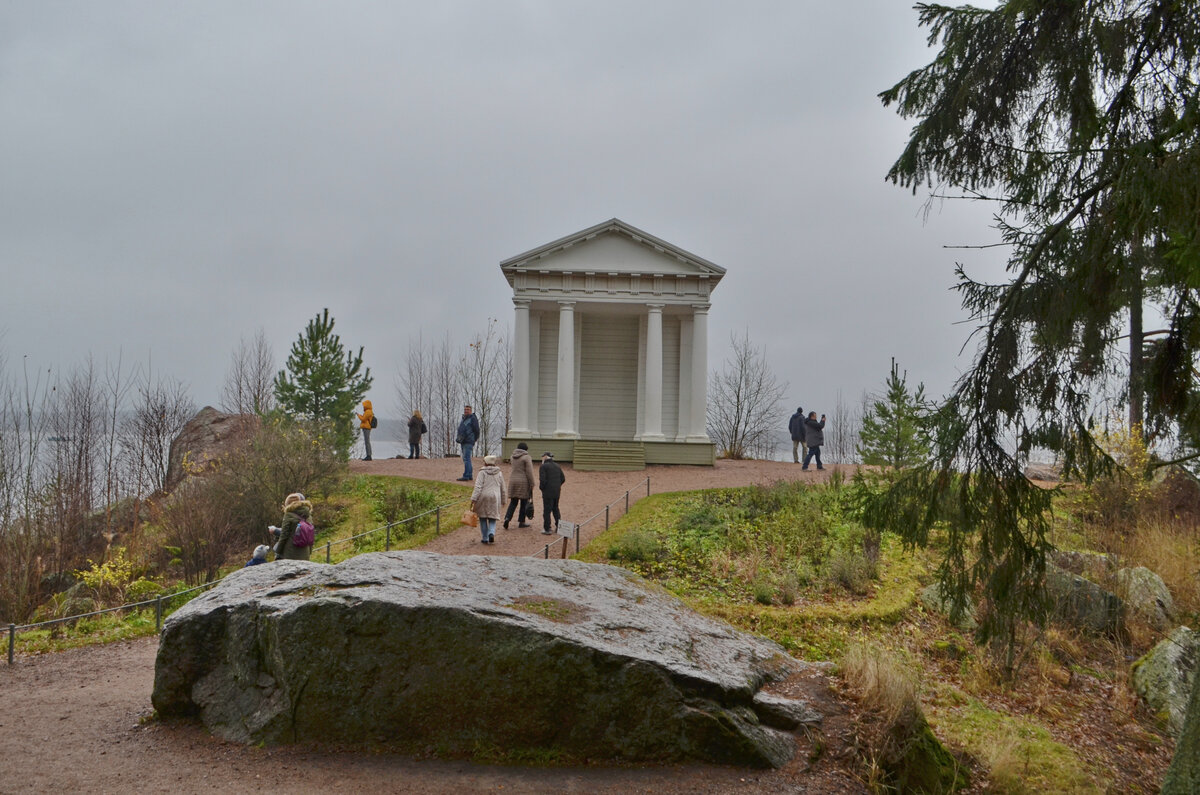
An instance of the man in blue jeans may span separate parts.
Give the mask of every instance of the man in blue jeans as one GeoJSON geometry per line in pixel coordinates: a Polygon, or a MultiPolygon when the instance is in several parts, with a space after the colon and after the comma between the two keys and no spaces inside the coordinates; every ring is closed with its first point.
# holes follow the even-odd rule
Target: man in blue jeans
{"type": "Polygon", "coordinates": [[[473,468],[471,458],[473,447],[480,434],[480,428],[478,419],[473,413],[472,406],[466,405],[457,431],[456,442],[462,447],[462,456],[464,463],[464,475],[456,480],[461,481],[473,481],[473,468]]]}

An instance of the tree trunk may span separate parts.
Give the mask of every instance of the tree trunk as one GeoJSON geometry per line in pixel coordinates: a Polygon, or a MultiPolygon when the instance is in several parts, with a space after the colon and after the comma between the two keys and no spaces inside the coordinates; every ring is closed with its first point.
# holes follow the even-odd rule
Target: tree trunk
{"type": "Polygon", "coordinates": [[[1145,392],[1143,364],[1143,253],[1141,243],[1134,243],[1131,272],[1133,280],[1129,311],[1129,427],[1131,435],[1135,431],[1145,440],[1144,417],[1144,399],[1145,392]]]}
{"type": "Polygon", "coordinates": [[[1185,795],[1200,792],[1200,672],[1194,678],[1183,730],[1178,740],[1172,763],[1167,772],[1161,791],[1162,795],[1185,795]]]}

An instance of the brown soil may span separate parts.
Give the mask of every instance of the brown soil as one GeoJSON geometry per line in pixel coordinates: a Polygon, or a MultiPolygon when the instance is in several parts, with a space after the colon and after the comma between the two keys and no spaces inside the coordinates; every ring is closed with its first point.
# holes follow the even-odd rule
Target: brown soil
{"type": "MultiPolygon", "coordinates": [[[[696,765],[632,767],[534,768],[419,759],[392,754],[310,747],[264,749],[221,742],[196,725],[150,721],[156,637],[47,655],[18,657],[14,665],[0,668],[0,791],[157,792],[251,791],[274,792],[394,792],[433,793],[496,791],[514,792],[685,793],[865,792],[849,749],[852,722],[822,678],[799,678],[779,685],[780,691],[813,697],[829,715],[818,736],[799,735],[796,759],[778,772],[696,765]]],[[[632,489],[631,502],[645,493],[645,476],[649,476],[652,493],[825,477],[829,472],[801,472],[798,465],[770,462],[718,462],[717,467],[650,467],[643,473],[577,473],[568,468],[561,506],[564,519],[580,522],[600,512],[600,518],[584,526],[583,543],[604,530],[603,506],[614,502],[610,520],[624,512],[624,491],[632,489]]],[[[534,528],[502,530],[496,544],[482,547],[476,528],[462,527],[437,539],[427,548],[449,554],[534,555],[544,548],[539,501],[534,528]]],[[[451,481],[462,472],[456,459],[407,461],[394,459],[353,463],[353,471],[451,481]]]]}

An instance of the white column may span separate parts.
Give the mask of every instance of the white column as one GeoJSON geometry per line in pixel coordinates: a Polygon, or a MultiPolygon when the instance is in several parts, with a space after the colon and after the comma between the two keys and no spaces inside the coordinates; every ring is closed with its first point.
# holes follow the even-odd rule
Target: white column
{"type": "Polygon", "coordinates": [[[530,302],[526,299],[514,299],[515,314],[514,335],[512,347],[513,355],[513,384],[512,425],[508,435],[527,437],[531,435],[530,418],[531,414],[529,395],[530,373],[530,355],[529,336],[530,302]]]}
{"type": "Polygon", "coordinates": [[[573,301],[559,301],[560,310],[557,367],[557,409],[555,437],[574,438],[578,436],[574,414],[575,400],[575,331],[573,301]]]}
{"type": "Polygon", "coordinates": [[[643,440],[661,440],[665,438],[662,431],[663,371],[663,345],[662,314],[663,304],[648,304],[646,351],[645,395],[646,399],[643,440]]]}
{"type": "Polygon", "coordinates": [[[707,391],[707,319],[709,304],[693,305],[691,387],[691,413],[690,430],[687,442],[710,442],[706,429],[707,391]]]}

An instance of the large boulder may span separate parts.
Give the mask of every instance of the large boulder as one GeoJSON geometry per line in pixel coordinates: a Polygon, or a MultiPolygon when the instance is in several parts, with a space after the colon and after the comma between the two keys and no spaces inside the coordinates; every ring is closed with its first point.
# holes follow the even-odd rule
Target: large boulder
{"type": "Polygon", "coordinates": [[[225,414],[209,406],[205,406],[191,419],[172,442],[168,456],[168,467],[164,483],[164,491],[169,493],[175,490],[182,481],[191,475],[201,475],[210,470],[215,462],[245,445],[259,427],[260,421],[256,415],[225,414]]]}
{"type": "Polygon", "coordinates": [[[1124,600],[1130,611],[1138,615],[1152,627],[1161,631],[1165,630],[1174,624],[1175,608],[1170,591],[1160,576],[1148,568],[1147,567],[1121,568],[1117,573],[1118,593],[1124,600]]]}
{"type": "Polygon", "coordinates": [[[1087,579],[1048,563],[1046,567],[1046,587],[1052,610],[1052,615],[1056,621],[1092,635],[1119,636],[1124,630],[1124,604],[1119,597],[1087,579]]]}
{"type": "Polygon", "coordinates": [[[1200,634],[1186,627],[1179,627],[1134,664],[1130,678],[1134,689],[1150,709],[1164,720],[1170,732],[1177,738],[1182,731],[1192,688],[1196,686],[1197,670],[1200,666],[1200,634]]]}
{"type": "Polygon", "coordinates": [[[602,565],[503,557],[458,557],[408,551],[361,555],[336,565],[287,560],[239,570],[170,617],[160,639],[152,701],[161,716],[198,716],[213,733],[232,741],[272,744],[302,741],[366,744],[467,755],[494,750],[547,758],[655,760],[696,759],[741,765],[780,766],[792,756],[796,738],[780,730],[820,719],[810,707],[759,693],[763,685],[799,672],[805,667],[776,645],[700,615],[627,571],[602,565]]]}

